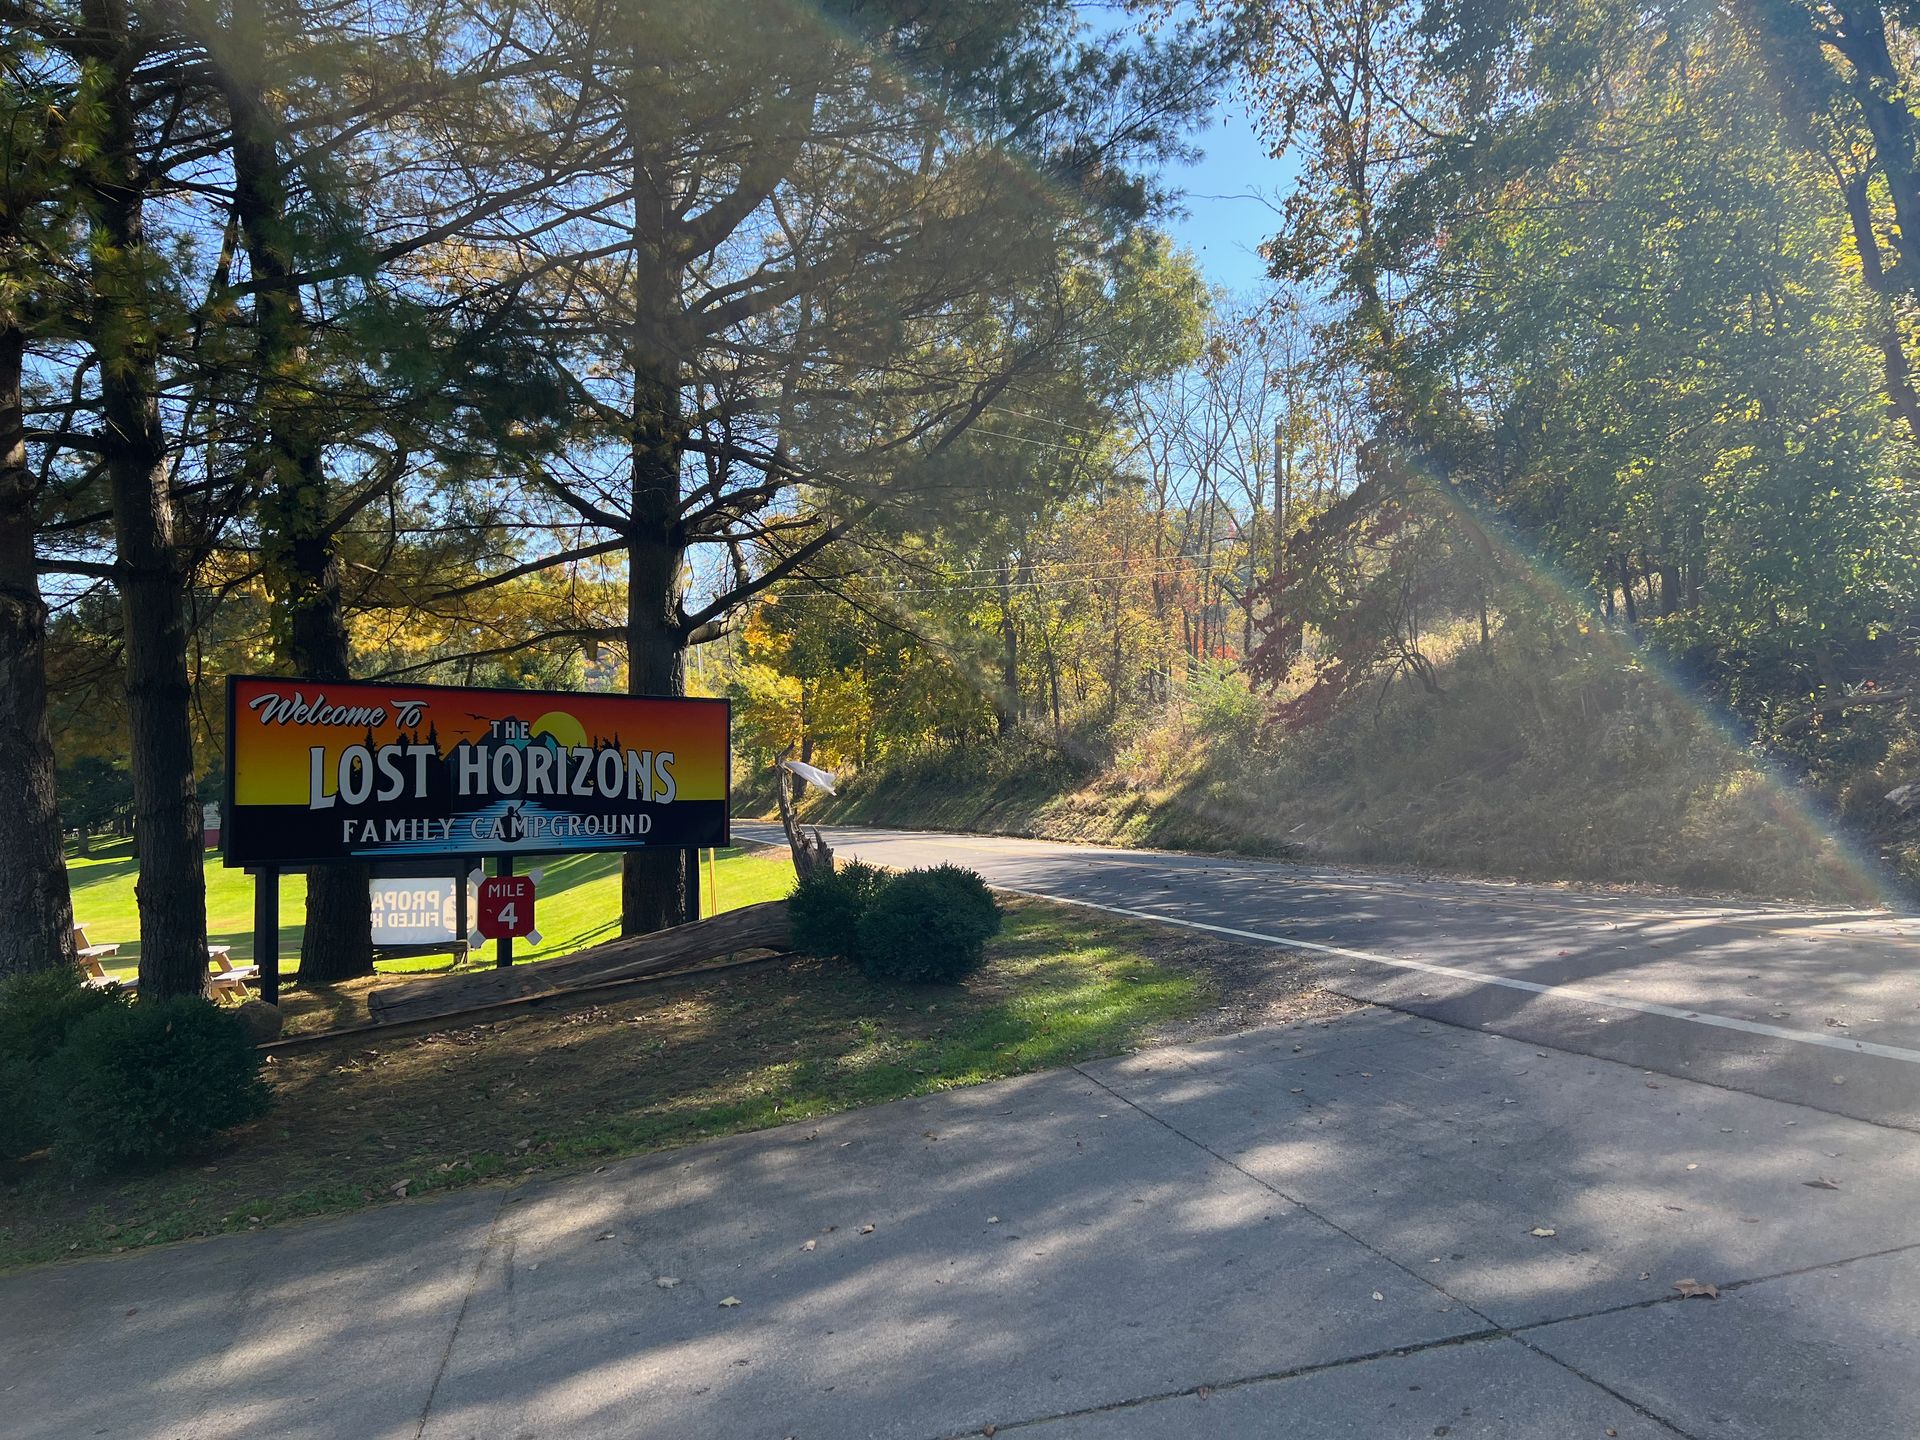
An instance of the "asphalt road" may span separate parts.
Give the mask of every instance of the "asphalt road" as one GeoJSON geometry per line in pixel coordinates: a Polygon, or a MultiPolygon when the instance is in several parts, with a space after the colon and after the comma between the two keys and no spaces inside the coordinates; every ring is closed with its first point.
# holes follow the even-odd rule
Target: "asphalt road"
{"type": "MultiPolygon", "coordinates": [[[[973,867],[995,886],[1218,931],[1307,953],[1328,989],[1411,1013],[1881,1123],[1920,1129],[1920,917],[1841,909],[1667,898],[1605,891],[1416,878],[1352,870],[948,833],[829,827],[828,840],[842,853],[895,867],[953,862],[973,867]]],[[[780,843],[779,826],[736,821],[738,838],[780,843]]]]}

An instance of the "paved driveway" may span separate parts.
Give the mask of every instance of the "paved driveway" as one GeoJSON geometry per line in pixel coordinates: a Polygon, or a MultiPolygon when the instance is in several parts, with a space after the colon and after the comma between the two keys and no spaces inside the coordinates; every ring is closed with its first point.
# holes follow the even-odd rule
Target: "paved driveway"
{"type": "Polygon", "coordinates": [[[1156,1051],[691,1147],[563,1181],[477,1193],[0,1278],[0,1430],[21,1440],[67,1437],[673,1437],[927,1440],[977,1432],[1064,1437],[1904,1436],[1919,1433],[1920,1139],[1887,1127],[1371,1007],[1334,1020],[1156,1051]],[[1714,1284],[1720,1299],[1680,1298],[1681,1279],[1714,1284]]]}

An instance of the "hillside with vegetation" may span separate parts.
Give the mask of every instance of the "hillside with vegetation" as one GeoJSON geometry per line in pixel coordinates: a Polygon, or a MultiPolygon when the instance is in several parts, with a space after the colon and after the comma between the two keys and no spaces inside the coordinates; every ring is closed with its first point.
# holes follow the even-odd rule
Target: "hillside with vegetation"
{"type": "Polygon", "coordinates": [[[1863,900],[1909,894],[1916,875],[1916,640],[1920,640],[1914,232],[1900,218],[1920,197],[1913,147],[1884,144],[1892,99],[1864,75],[1905,73],[1908,33],[1864,20],[1827,31],[1794,6],[1734,12],[1686,5],[1623,25],[1619,8],[1229,6],[1243,95],[1296,167],[1265,253],[1273,283],[1257,295],[1208,295],[1190,316],[1181,368],[1128,386],[1098,426],[1025,404],[990,463],[1049,477],[1050,502],[843,553],[817,586],[764,600],[713,677],[737,698],[755,776],[789,752],[850,776],[840,797],[811,796],[810,815],[1522,875],[1863,900]]]}
{"type": "Polygon", "coordinates": [[[1470,649],[1435,666],[1443,689],[1433,696],[1405,687],[1357,700],[1328,722],[1287,732],[1259,724],[1259,701],[1223,678],[1200,683],[1157,716],[1117,733],[1091,731],[1059,742],[1037,730],[1004,742],[939,745],[849,772],[835,797],[811,790],[799,810],[832,837],[835,822],[980,831],[1082,842],[1226,853],[1535,881],[1572,881],[1873,904],[1906,900],[1916,867],[1913,833],[1900,809],[1883,798],[1898,764],[1845,774],[1832,792],[1801,783],[1732,736],[1722,721],[1679,698],[1656,671],[1613,654],[1573,651],[1550,667],[1470,649]]]}

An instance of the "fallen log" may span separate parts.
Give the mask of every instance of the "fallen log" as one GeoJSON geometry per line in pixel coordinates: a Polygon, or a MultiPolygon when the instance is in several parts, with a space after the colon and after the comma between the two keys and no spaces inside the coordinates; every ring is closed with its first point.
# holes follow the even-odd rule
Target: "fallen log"
{"type": "Polygon", "coordinates": [[[791,938],[786,900],[760,903],[647,935],[619,938],[556,960],[454,976],[425,979],[369,991],[366,1001],[373,1021],[386,1024],[451,1015],[478,1008],[673,970],[746,950],[787,948],[791,938]]]}

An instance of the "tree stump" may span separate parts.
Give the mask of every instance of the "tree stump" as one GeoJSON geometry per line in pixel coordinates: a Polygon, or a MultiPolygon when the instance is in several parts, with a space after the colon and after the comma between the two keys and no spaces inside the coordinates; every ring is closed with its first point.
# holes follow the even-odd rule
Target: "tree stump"
{"type": "Polygon", "coordinates": [[[790,846],[797,879],[804,880],[817,871],[830,873],[835,869],[834,853],[824,840],[816,825],[810,838],[797,820],[793,797],[794,775],[783,763],[777,766],[777,800],[782,824],[790,846]]]}

